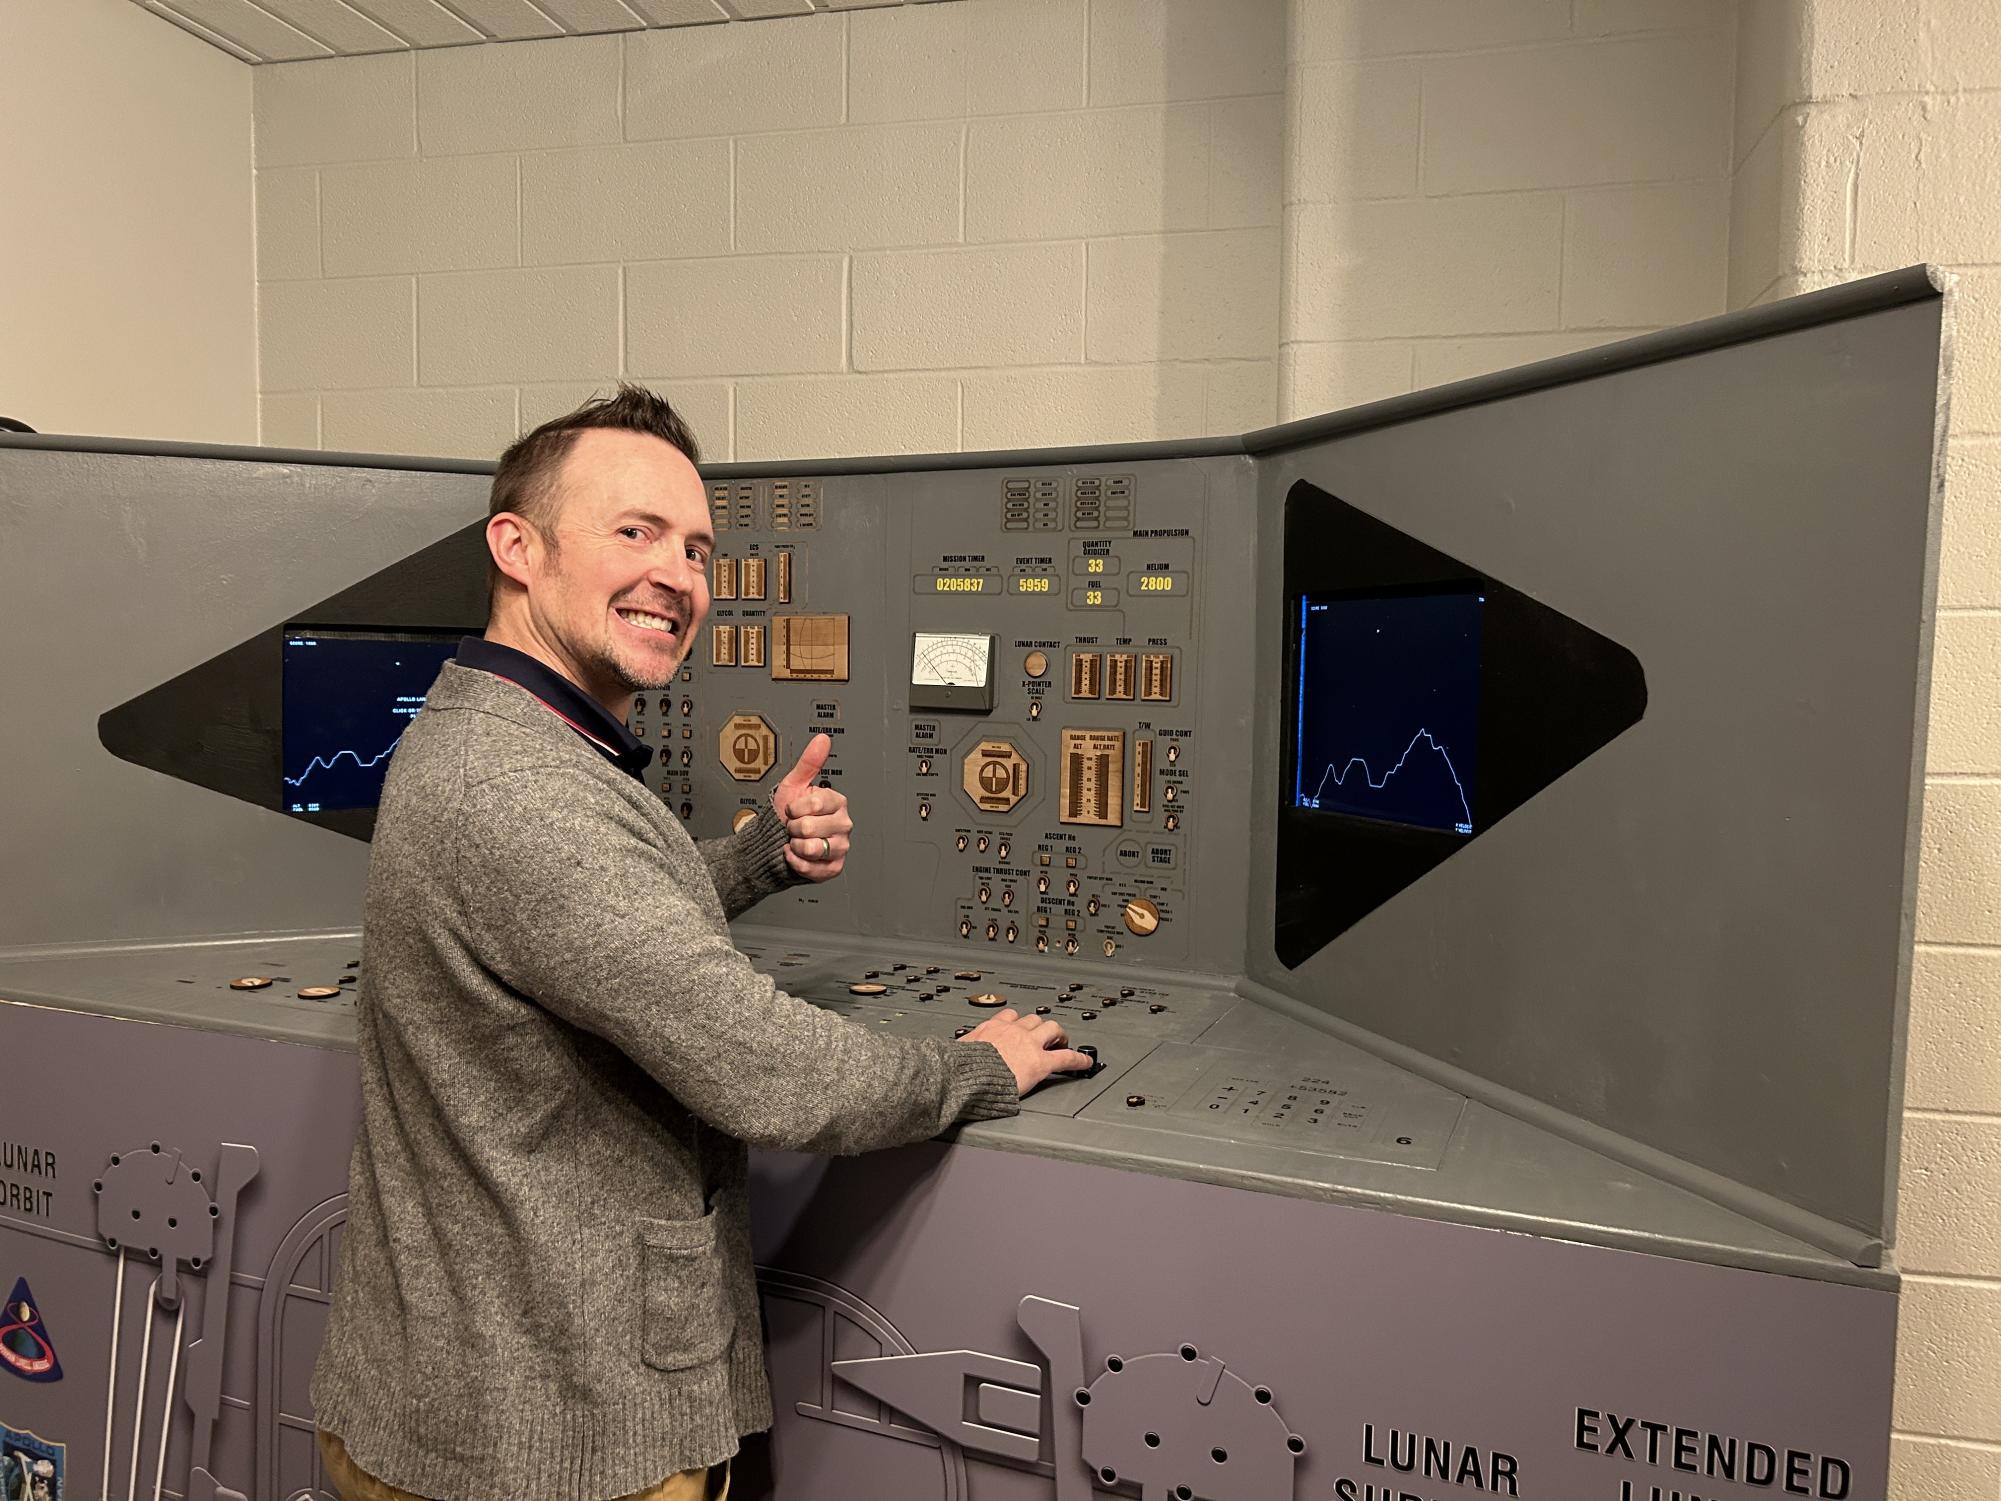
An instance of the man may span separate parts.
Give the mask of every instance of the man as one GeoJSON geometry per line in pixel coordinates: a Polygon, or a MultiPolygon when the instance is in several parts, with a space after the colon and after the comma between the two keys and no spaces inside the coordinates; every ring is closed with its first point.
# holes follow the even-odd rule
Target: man
{"type": "Polygon", "coordinates": [[[813,785],[830,743],[816,735],[755,820],[730,838],[697,844],[637,778],[650,753],[623,725],[634,693],[670,685],[705,619],[711,532],[695,442],[663,399],[624,386],[516,442],[497,467],[485,534],[494,568],[489,626],[446,665],[394,757],[382,800],[369,871],[358,1031],[363,1106],[333,1308],[312,1386],[327,1471],[346,1501],[382,1498],[693,1501],[727,1489],[726,1459],[771,1417],[745,1211],[747,1144],[849,1153],[926,1139],[958,1120],[1002,1117],[1051,1072],[1089,1067],[1055,1023],[1004,1011],[958,1042],[897,1041],[779,993],[732,945],[725,921],[786,884],[839,875],[853,828],[842,794],[813,785]]]}

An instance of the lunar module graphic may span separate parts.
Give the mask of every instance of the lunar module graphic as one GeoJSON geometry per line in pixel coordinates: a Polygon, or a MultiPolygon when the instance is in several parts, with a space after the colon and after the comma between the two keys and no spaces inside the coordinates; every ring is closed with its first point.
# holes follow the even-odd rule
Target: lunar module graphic
{"type": "Polygon", "coordinates": [[[187,1501],[246,1501],[242,1494],[219,1485],[210,1467],[212,1446],[223,1403],[223,1369],[234,1255],[237,1199],[259,1171],[259,1153],[247,1145],[223,1144],[214,1183],[205,1187],[201,1170],[155,1141],[143,1149],[113,1154],[101,1176],[93,1182],[99,1236],[116,1258],[103,1448],[103,1474],[108,1495],[117,1422],[128,1258],[142,1256],[159,1267],[136,1314],[142,1328],[129,1442],[128,1497],[136,1492],[147,1426],[148,1371],[152,1358],[156,1310],[174,1315],[173,1332],[165,1354],[165,1390],[154,1426],[158,1434],[152,1493],[158,1501],[164,1482],[187,1309],[179,1271],[182,1264],[196,1274],[208,1268],[210,1295],[204,1303],[200,1336],[186,1346],[187,1402],[193,1416],[192,1450],[185,1493],[187,1501]]]}
{"type": "Polygon", "coordinates": [[[792,1414],[940,1447],[942,1501],[964,1501],[969,1492],[967,1457],[1051,1475],[1054,1501],[1088,1501],[1107,1492],[1153,1501],[1293,1501],[1295,1464],[1307,1446],[1279,1415],[1270,1388],[1250,1383],[1192,1344],[1137,1356],[1107,1355],[1087,1380],[1080,1308],[1032,1295],[1020,1301],[1016,1320],[1044,1365],[970,1350],[918,1353],[880,1313],[834,1284],[766,1267],[758,1278],[769,1311],[775,1302],[809,1305],[821,1311],[818,1335],[829,1353],[838,1347],[837,1324],[853,1326],[879,1346],[896,1354],[824,1361],[821,1392],[793,1404],[792,1414]],[[843,1383],[911,1420],[911,1427],[890,1416],[870,1422],[843,1401],[835,1386],[843,1383]]]}

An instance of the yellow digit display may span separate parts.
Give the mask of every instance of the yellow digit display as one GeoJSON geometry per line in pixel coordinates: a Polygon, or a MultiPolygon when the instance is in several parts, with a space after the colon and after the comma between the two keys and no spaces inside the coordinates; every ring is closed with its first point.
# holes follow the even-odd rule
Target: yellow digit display
{"type": "Polygon", "coordinates": [[[1174,585],[1173,575],[1153,574],[1143,575],[1138,579],[1138,588],[1140,592],[1172,592],[1174,585]]]}
{"type": "Polygon", "coordinates": [[[1095,587],[1088,590],[1085,595],[1085,603],[1090,606],[1097,606],[1103,604],[1103,596],[1101,591],[1095,587]]]}
{"type": "Polygon", "coordinates": [[[1050,593],[1051,581],[1047,576],[1025,576],[1014,579],[1016,591],[1020,593],[1050,593]]]}
{"type": "Polygon", "coordinates": [[[985,579],[977,576],[940,576],[934,579],[935,591],[943,593],[976,593],[983,592],[985,579]]]}
{"type": "Polygon", "coordinates": [[[1105,559],[1101,557],[1086,558],[1086,571],[1091,574],[1102,574],[1105,570],[1105,559]]]}

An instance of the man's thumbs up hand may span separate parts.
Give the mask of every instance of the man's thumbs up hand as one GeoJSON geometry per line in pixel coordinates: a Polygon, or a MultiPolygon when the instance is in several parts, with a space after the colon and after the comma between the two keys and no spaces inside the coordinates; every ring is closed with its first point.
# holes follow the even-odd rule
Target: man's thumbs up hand
{"type": "Polygon", "coordinates": [[[777,783],[772,799],[774,810],[788,831],[787,861],[793,870],[809,880],[825,881],[839,874],[844,866],[853,826],[844,794],[814,784],[831,750],[831,739],[823,733],[812,736],[794,767],[777,783]]]}

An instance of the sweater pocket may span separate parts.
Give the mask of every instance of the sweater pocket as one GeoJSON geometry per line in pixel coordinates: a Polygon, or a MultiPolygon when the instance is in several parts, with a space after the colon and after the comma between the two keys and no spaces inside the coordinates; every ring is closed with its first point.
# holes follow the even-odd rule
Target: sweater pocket
{"type": "Polygon", "coordinates": [[[717,1213],[712,1211],[698,1219],[671,1221],[640,1219],[642,1297],[641,1354],[646,1366],[665,1371],[677,1371],[713,1362],[727,1350],[736,1324],[717,1236],[717,1213]]]}

